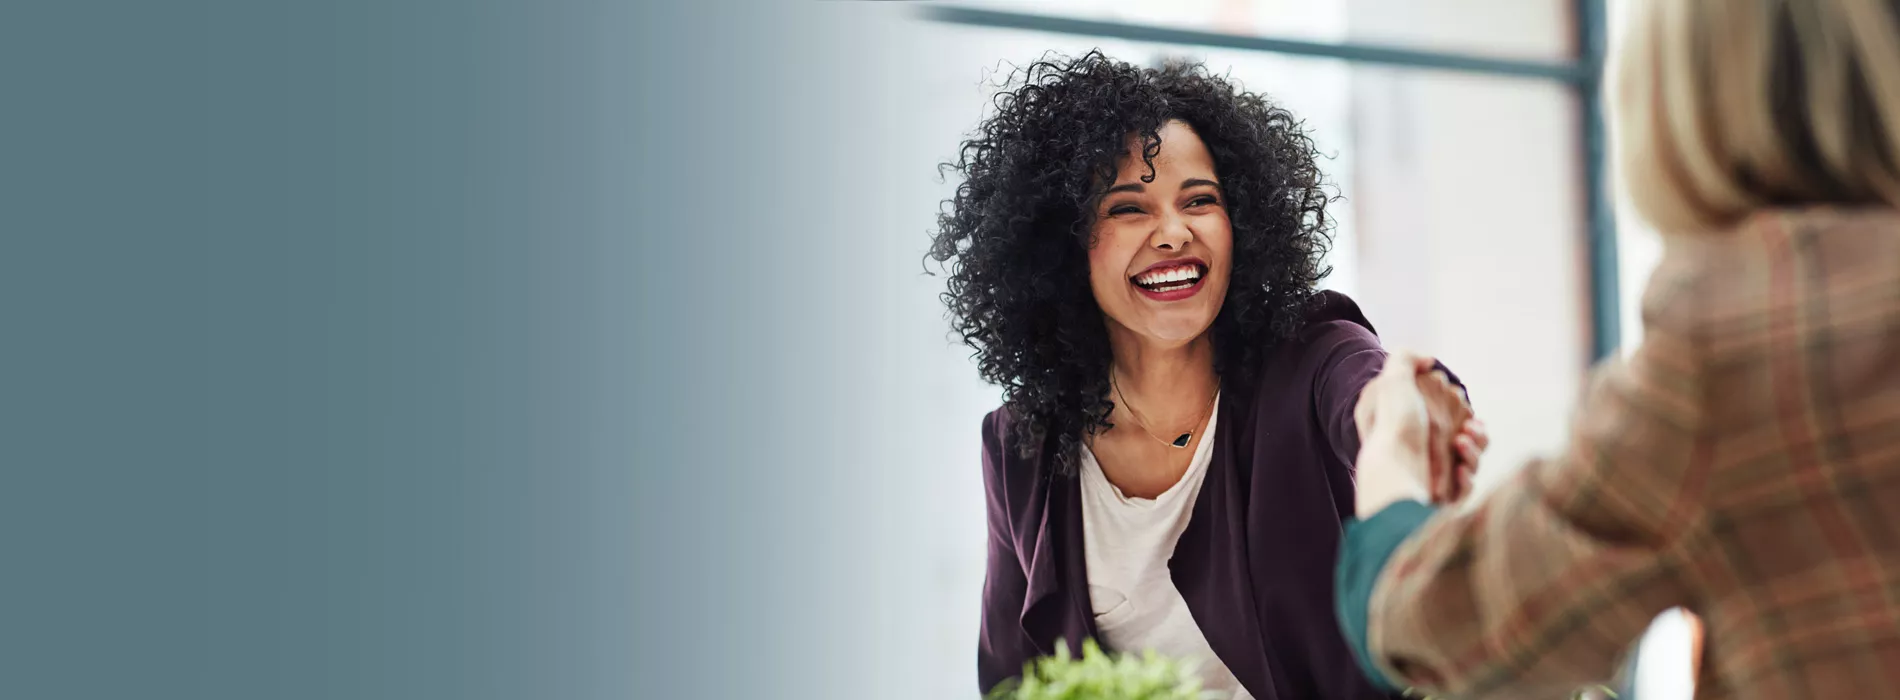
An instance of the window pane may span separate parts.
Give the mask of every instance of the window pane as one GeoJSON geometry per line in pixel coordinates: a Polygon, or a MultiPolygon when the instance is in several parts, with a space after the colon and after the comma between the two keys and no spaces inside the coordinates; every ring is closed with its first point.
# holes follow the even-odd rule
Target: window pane
{"type": "Polygon", "coordinates": [[[1349,37],[1352,41],[1502,57],[1564,62],[1577,56],[1573,0],[1348,0],[1350,22],[1349,37]]]}
{"type": "Polygon", "coordinates": [[[1571,2],[1557,0],[954,0],[940,4],[1141,25],[1333,43],[1354,42],[1493,57],[1561,61],[1575,56],[1571,2]]]}
{"type": "Polygon", "coordinates": [[[1413,348],[1439,356],[1468,383],[1476,411],[1488,423],[1495,438],[1478,481],[1484,488],[1532,456],[1548,455],[1561,447],[1580,382],[1589,363],[1588,261],[1577,97],[1569,88],[1550,82],[1380,68],[1354,70],[1354,178],[1348,191],[1355,214],[1357,296],[1387,345],[1413,348]]]}

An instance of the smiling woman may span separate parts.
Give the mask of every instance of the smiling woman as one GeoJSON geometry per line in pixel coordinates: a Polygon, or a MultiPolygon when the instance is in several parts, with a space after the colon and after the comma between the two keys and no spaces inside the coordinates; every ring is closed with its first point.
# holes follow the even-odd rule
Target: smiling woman
{"type": "Polygon", "coordinates": [[[1114,186],[1108,189],[1097,207],[1089,256],[1091,289],[1109,323],[1111,341],[1133,334],[1186,342],[1200,335],[1218,310],[1226,291],[1232,246],[1231,226],[1209,150],[1191,127],[1177,118],[1162,125],[1153,161],[1141,159],[1141,143],[1131,143],[1114,186]]]}
{"type": "Polygon", "coordinates": [[[1037,62],[1014,75],[951,169],[963,178],[940,221],[932,253],[949,267],[947,302],[957,331],[977,352],[980,375],[1004,388],[1005,404],[985,418],[982,437],[990,533],[979,648],[979,681],[985,691],[1022,672],[1026,661],[1095,638],[1112,651],[1153,651],[1197,663],[1206,686],[1225,698],[1385,698],[1361,676],[1332,616],[1331,570],[1343,521],[1353,513],[1354,412],[1360,391],[1386,361],[1378,337],[1354,303],[1338,293],[1317,291],[1332,222],[1313,144],[1292,114],[1192,64],[1142,68],[1092,54],[1037,62]]]}

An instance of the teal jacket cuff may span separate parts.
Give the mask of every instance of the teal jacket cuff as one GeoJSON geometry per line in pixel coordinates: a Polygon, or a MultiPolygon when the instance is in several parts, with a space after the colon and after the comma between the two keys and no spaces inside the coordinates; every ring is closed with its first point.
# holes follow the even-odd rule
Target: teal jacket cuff
{"type": "Polygon", "coordinates": [[[1388,506],[1366,520],[1347,520],[1335,572],[1336,612],[1343,632],[1363,673],[1378,687],[1391,693],[1403,689],[1379,671],[1371,661],[1368,636],[1368,610],[1373,590],[1386,563],[1396,549],[1416,530],[1436,512],[1436,508],[1417,501],[1401,501],[1388,506]]]}

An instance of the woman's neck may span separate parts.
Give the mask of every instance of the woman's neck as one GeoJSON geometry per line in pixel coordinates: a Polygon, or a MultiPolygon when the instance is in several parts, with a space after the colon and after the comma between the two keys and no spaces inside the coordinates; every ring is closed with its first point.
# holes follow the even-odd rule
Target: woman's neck
{"type": "Polygon", "coordinates": [[[1112,380],[1126,402],[1134,403],[1143,419],[1156,423],[1155,428],[1193,420],[1204,413],[1218,387],[1212,344],[1205,334],[1184,344],[1164,345],[1130,334],[1118,338],[1111,336],[1111,348],[1113,355],[1112,380]]]}

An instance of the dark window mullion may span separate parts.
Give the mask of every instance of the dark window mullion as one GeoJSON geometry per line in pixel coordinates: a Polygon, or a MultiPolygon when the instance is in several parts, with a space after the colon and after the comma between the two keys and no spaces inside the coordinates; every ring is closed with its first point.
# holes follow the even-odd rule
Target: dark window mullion
{"type": "Polygon", "coordinates": [[[1433,70],[1445,70],[1508,77],[1555,80],[1576,86],[1595,81],[1587,64],[1504,59],[1445,52],[1419,50],[1349,42],[1329,43],[1242,35],[954,6],[927,6],[922,10],[927,19],[946,23],[1118,39],[1141,42],[1248,50],[1433,70]]]}

